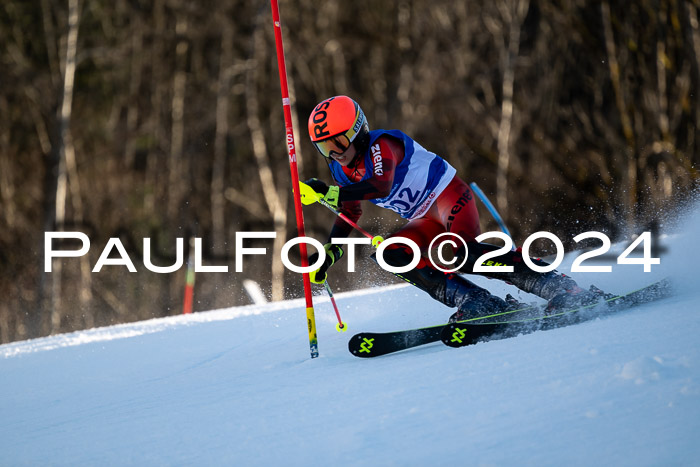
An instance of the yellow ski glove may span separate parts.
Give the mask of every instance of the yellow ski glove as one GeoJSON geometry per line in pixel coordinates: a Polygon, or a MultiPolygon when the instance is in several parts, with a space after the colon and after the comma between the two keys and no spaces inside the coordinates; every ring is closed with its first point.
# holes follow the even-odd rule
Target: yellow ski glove
{"type": "Polygon", "coordinates": [[[328,186],[323,181],[313,178],[300,183],[300,193],[303,204],[308,205],[323,199],[334,209],[338,211],[339,205],[339,186],[328,186]]]}

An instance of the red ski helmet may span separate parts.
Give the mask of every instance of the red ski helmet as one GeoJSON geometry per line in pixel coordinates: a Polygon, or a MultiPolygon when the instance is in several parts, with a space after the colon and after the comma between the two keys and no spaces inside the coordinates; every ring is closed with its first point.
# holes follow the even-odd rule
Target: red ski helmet
{"type": "Polygon", "coordinates": [[[352,99],[346,96],[335,96],[321,102],[313,110],[308,121],[308,131],[313,144],[324,157],[329,158],[332,153],[341,154],[354,142],[358,154],[363,154],[367,150],[369,143],[369,127],[365,116],[359,105],[352,99]]]}

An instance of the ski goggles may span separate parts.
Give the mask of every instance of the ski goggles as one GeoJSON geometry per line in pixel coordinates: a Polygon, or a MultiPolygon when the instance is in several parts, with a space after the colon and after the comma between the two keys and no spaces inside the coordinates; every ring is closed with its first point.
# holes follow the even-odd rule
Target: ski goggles
{"type": "Polygon", "coordinates": [[[333,153],[340,155],[346,151],[352,143],[346,132],[346,134],[342,134],[320,141],[313,143],[317,149],[325,158],[330,158],[333,153]]]}

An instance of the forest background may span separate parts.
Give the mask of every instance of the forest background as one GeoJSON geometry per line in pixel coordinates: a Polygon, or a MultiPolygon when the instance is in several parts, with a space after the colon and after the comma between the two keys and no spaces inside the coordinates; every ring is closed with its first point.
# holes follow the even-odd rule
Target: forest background
{"type": "MultiPolygon", "coordinates": [[[[3,0],[0,13],[0,343],[78,329],[181,313],[186,267],[168,275],[151,272],[143,264],[143,237],[151,237],[153,264],[174,264],[176,238],[201,237],[206,265],[229,265],[229,273],[199,273],[195,285],[195,311],[251,303],[242,282],[252,278],[272,301],[302,296],[301,277],[282,268],[278,248],[296,235],[270,5],[267,0],[3,0]],[[44,233],[63,230],[85,232],[92,246],[85,257],[54,260],[51,274],[44,272],[44,233]],[[268,247],[268,255],[246,258],[242,273],[234,272],[235,232],[277,231],[277,240],[247,241],[246,247],[268,247]],[[138,272],[107,265],[98,273],[90,272],[111,237],[119,237],[138,272]]],[[[587,1],[503,0],[422,0],[342,1],[282,0],[280,6],[301,179],[316,177],[331,181],[324,161],[310,145],[305,121],[316,102],[333,95],[348,94],[362,105],[372,128],[401,129],[427,148],[447,159],[467,182],[476,181],[497,206],[518,243],[537,230],[552,231],[571,248],[573,236],[589,230],[602,231],[617,241],[649,228],[664,230],[680,206],[692,199],[698,184],[700,109],[700,0],[587,1]]],[[[330,280],[337,291],[396,281],[361,252],[356,274],[333,270],[330,280]]],[[[396,216],[367,205],[361,224],[372,233],[386,235],[402,224],[396,216]]],[[[308,234],[324,242],[334,215],[318,206],[304,208],[308,234]]],[[[482,211],[482,230],[499,230],[486,211],[482,211]]],[[[75,242],[56,242],[55,248],[76,248],[75,242]]]]}

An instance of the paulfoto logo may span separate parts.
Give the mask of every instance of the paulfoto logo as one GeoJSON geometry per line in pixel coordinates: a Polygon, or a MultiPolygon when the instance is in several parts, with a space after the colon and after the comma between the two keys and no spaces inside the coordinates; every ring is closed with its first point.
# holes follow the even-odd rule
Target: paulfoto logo
{"type": "MultiPolygon", "coordinates": [[[[429,247],[428,258],[433,267],[446,273],[458,272],[513,272],[513,266],[499,262],[497,258],[514,249],[512,239],[503,232],[495,231],[479,235],[474,241],[481,242],[491,239],[500,239],[504,245],[477,258],[471,271],[464,271],[468,256],[468,242],[458,235],[447,232],[435,237],[429,247]],[[465,252],[450,259],[445,258],[445,248],[453,252],[458,250],[465,252]]],[[[544,273],[558,269],[564,258],[564,245],[557,236],[549,232],[541,231],[530,235],[524,242],[521,250],[524,263],[533,271],[544,273]],[[549,240],[554,246],[556,251],[553,262],[545,266],[534,264],[529,251],[533,243],[540,239],[549,240]]],[[[400,274],[409,271],[417,266],[422,256],[419,246],[407,237],[389,237],[377,245],[376,262],[389,273],[400,274]],[[397,243],[408,246],[413,256],[410,263],[400,267],[387,264],[383,257],[386,248],[397,243]]],[[[324,247],[318,240],[310,237],[296,237],[286,242],[280,252],[282,262],[286,268],[297,273],[308,273],[317,269],[324,263],[326,255],[324,247]],[[302,243],[313,246],[319,254],[317,261],[305,267],[294,265],[288,257],[291,248],[302,243]]],[[[84,233],[76,231],[72,232],[45,232],[45,250],[44,272],[51,272],[54,258],[77,258],[87,254],[91,246],[90,238],[84,233]],[[54,248],[54,240],[77,240],[82,245],[77,249],[54,248]]],[[[601,247],[580,253],[571,264],[570,272],[612,272],[612,265],[582,265],[584,261],[594,261],[607,257],[612,244],[608,236],[600,232],[590,231],[578,235],[572,239],[578,243],[590,238],[602,242],[601,247]]],[[[642,265],[644,272],[651,272],[651,266],[660,264],[660,258],[653,257],[652,232],[642,232],[616,259],[617,265],[642,265]],[[641,256],[632,256],[640,246],[642,250],[641,256]]],[[[103,266],[124,266],[131,272],[138,271],[119,238],[112,237],[107,242],[91,272],[100,272],[103,266]]],[[[244,240],[259,239],[276,239],[276,232],[235,232],[235,272],[243,272],[243,256],[267,255],[267,248],[258,247],[254,248],[243,246],[244,240]]],[[[177,272],[184,264],[184,238],[176,238],[176,262],[169,266],[157,266],[152,263],[150,238],[143,238],[143,263],[147,270],[162,274],[177,272]]],[[[332,243],[345,246],[347,256],[347,272],[355,272],[356,245],[372,245],[372,240],[368,238],[333,238],[332,243]]],[[[202,238],[194,238],[194,272],[228,272],[228,266],[208,266],[203,264],[202,238]]]]}

